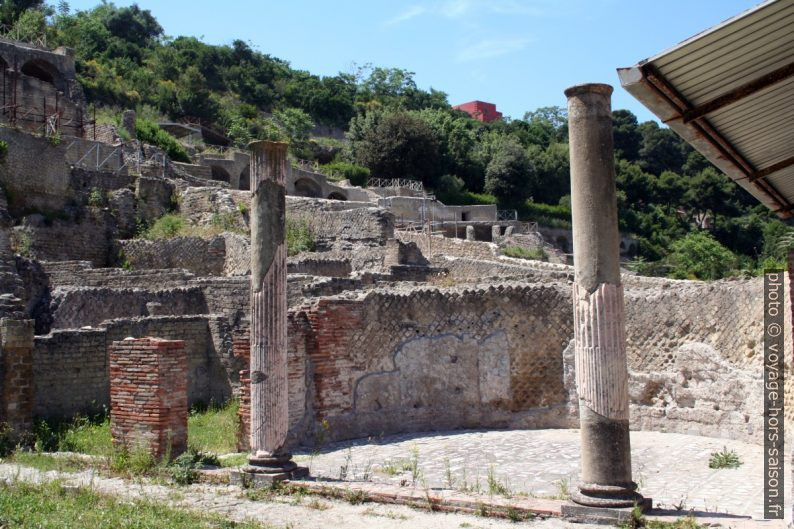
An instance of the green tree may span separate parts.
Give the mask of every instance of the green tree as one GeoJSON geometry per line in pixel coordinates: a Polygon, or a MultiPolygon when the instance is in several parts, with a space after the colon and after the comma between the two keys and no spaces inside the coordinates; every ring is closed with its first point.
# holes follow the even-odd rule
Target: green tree
{"type": "Polygon", "coordinates": [[[500,145],[486,168],[485,177],[485,191],[497,197],[500,203],[512,205],[520,204],[527,196],[527,192],[529,188],[527,180],[531,170],[530,161],[524,149],[515,139],[504,142],[500,145]]]}
{"type": "Polygon", "coordinates": [[[13,27],[23,13],[28,10],[36,10],[43,11],[48,9],[44,0],[3,0],[0,4],[0,23],[8,28],[13,27]]]}
{"type": "Polygon", "coordinates": [[[670,275],[675,278],[682,279],[692,279],[711,280],[723,278],[736,266],[737,262],[736,256],[707,233],[700,231],[695,231],[688,234],[683,238],[672,243],[671,252],[667,259],[671,267],[670,275]]]}
{"type": "Polygon", "coordinates": [[[613,137],[615,153],[616,158],[624,159],[635,163],[639,157],[639,152],[643,142],[643,138],[638,125],[638,121],[635,115],[631,112],[627,110],[616,110],[612,112],[613,133],[613,137]]]}
{"type": "Polygon", "coordinates": [[[431,187],[439,175],[440,159],[438,141],[432,130],[423,121],[409,113],[399,112],[377,114],[365,119],[352,128],[351,142],[355,144],[351,146],[355,162],[368,168],[374,177],[391,178],[406,178],[420,180],[431,187]]]}

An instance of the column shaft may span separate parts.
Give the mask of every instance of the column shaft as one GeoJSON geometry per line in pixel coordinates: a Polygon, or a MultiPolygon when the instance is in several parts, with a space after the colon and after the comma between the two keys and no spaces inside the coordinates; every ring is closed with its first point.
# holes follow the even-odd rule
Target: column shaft
{"type": "Polygon", "coordinates": [[[611,507],[630,506],[641,499],[632,480],[628,414],[628,381],[625,340],[623,290],[620,280],[619,257],[619,241],[610,100],[612,86],[600,84],[575,85],[565,91],[568,100],[573,236],[575,279],[573,290],[575,338],[575,364],[580,417],[582,475],[579,490],[572,494],[573,501],[585,505],[611,507]]]}
{"type": "Polygon", "coordinates": [[[251,452],[257,460],[283,459],[288,427],[287,352],[286,242],[285,238],[287,147],[285,143],[261,141],[251,144],[252,205],[251,210],[251,347],[250,351],[251,407],[251,452]]]}

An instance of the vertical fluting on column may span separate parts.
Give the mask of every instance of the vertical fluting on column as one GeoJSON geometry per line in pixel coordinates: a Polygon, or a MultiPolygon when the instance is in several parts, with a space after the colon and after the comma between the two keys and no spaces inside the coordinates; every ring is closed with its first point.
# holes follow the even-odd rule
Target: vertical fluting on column
{"type": "Polygon", "coordinates": [[[259,141],[251,144],[252,205],[251,210],[251,254],[250,407],[251,411],[250,430],[251,465],[272,472],[286,472],[295,467],[285,449],[288,427],[287,349],[286,243],[286,199],[287,143],[259,141]]]}
{"type": "Polygon", "coordinates": [[[632,479],[628,413],[628,380],[625,339],[623,289],[620,279],[619,258],[619,242],[610,99],[613,87],[603,84],[585,84],[567,88],[571,171],[571,192],[575,280],[573,291],[575,338],[575,360],[577,391],[579,399],[582,473],[579,488],[572,495],[573,501],[583,505],[605,507],[624,507],[643,502],[632,479]]]}

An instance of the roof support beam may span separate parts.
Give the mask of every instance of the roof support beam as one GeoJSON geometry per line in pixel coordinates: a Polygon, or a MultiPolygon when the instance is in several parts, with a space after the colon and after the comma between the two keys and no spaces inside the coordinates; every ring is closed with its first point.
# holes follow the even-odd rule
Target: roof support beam
{"type": "Polygon", "coordinates": [[[774,164],[768,167],[757,171],[753,173],[749,177],[749,181],[754,182],[780,170],[794,165],[794,156],[788,158],[774,164]]]}
{"type": "Polygon", "coordinates": [[[705,119],[700,119],[692,123],[684,124],[682,118],[684,113],[693,109],[692,105],[688,101],[663,75],[650,64],[645,64],[635,69],[623,69],[620,74],[627,80],[623,85],[644,81],[650,89],[656,92],[658,98],[663,99],[672,112],[665,112],[665,122],[677,122],[691,133],[694,138],[704,141],[735,169],[731,171],[733,180],[747,179],[751,185],[767,197],[771,202],[768,206],[785,219],[791,216],[794,208],[780,192],[770,183],[760,178],[750,181],[750,177],[760,172],[748,161],[705,119]],[[637,71],[639,78],[632,73],[637,71]]]}
{"type": "Polygon", "coordinates": [[[777,83],[794,76],[794,63],[790,63],[767,74],[734,89],[708,102],[683,112],[683,122],[688,123],[704,116],[717,110],[732,104],[746,97],[777,83]]]}

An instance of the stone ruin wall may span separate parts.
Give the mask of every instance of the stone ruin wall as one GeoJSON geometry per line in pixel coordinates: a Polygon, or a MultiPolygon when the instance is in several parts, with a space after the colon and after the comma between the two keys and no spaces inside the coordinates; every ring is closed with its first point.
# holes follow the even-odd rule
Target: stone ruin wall
{"type": "Polygon", "coordinates": [[[233,395],[233,384],[238,383],[238,374],[244,365],[233,356],[230,327],[223,317],[196,315],[192,316],[168,316],[111,320],[94,329],[57,330],[47,335],[35,336],[33,354],[35,390],[34,412],[36,416],[52,419],[70,419],[74,414],[96,412],[109,405],[108,346],[113,342],[127,338],[151,336],[184,341],[188,359],[188,399],[190,403],[224,402],[233,395]]]}
{"type": "MultiPolygon", "coordinates": [[[[338,297],[314,301],[290,312],[291,373],[304,383],[290,387],[293,439],[311,443],[318,420],[328,419],[334,440],[399,432],[468,427],[577,427],[573,365],[570,284],[515,284],[447,290],[423,288],[407,291],[374,291],[352,299],[338,297]]],[[[626,292],[628,357],[631,375],[632,427],[731,438],[761,442],[761,278],[712,283],[654,280],[644,287],[629,287],[626,292]]],[[[790,388],[785,403],[794,403],[790,388]]]]}
{"type": "MultiPolygon", "coordinates": [[[[328,419],[334,440],[407,431],[473,427],[577,427],[571,340],[573,336],[569,281],[554,275],[562,271],[551,265],[538,267],[535,278],[500,285],[442,288],[406,286],[355,292],[355,279],[290,275],[290,395],[293,441],[311,443],[318,420],[328,419]]],[[[247,277],[198,277],[174,270],[127,272],[86,268],[86,263],[46,264],[51,282],[86,284],[87,288],[59,285],[56,326],[79,323],[81,311],[95,305],[102,309],[84,315],[116,314],[108,303],[136,310],[87,329],[59,329],[35,339],[36,414],[61,419],[108,404],[107,344],[131,336],[155,336],[186,341],[190,363],[190,403],[224,399],[236,392],[244,362],[233,355],[232,337],[245,323],[249,295],[247,277]]],[[[760,433],[761,305],[762,278],[707,283],[626,276],[627,351],[631,373],[632,425],[636,428],[674,431],[758,441],[760,433]]],[[[793,393],[785,392],[789,410],[794,410],[793,393]]],[[[518,264],[494,264],[519,268],[518,264]]]]}

